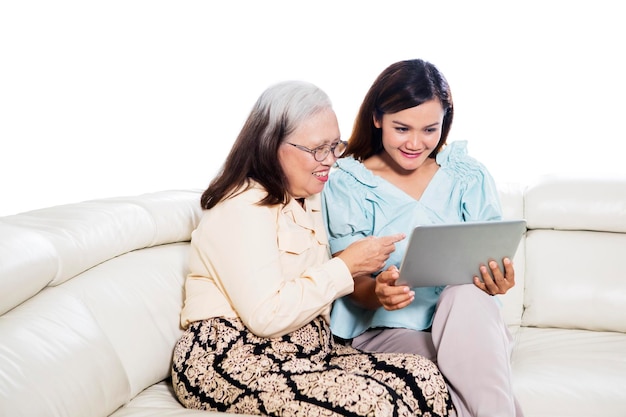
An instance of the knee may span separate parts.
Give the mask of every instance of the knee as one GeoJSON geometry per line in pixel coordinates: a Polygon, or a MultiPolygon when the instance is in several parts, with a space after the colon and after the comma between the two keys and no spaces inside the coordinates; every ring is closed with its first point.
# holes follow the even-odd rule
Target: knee
{"type": "Polygon", "coordinates": [[[480,306],[483,308],[499,310],[498,305],[494,297],[486,293],[474,285],[472,284],[467,284],[463,285],[451,285],[446,287],[442,292],[440,297],[439,304],[448,304],[451,306],[459,306],[463,305],[468,307],[475,306],[480,306]]]}
{"type": "Polygon", "coordinates": [[[441,296],[444,297],[458,297],[475,298],[479,298],[483,296],[491,297],[473,284],[464,284],[462,285],[449,285],[442,291],[441,296]]]}

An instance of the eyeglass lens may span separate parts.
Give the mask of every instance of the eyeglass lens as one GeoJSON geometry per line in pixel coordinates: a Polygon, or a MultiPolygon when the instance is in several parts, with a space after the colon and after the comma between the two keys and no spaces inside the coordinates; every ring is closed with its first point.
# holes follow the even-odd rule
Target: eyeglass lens
{"type": "Polygon", "coordinates": [[[320,147],[315,150],[314,157],[317,161],[323,161],[328,155],[332,150],[334,157],[338,158],[342,155],[345,150],[346,146],[342,141],[332,146],[328,145],[320,147]]]}

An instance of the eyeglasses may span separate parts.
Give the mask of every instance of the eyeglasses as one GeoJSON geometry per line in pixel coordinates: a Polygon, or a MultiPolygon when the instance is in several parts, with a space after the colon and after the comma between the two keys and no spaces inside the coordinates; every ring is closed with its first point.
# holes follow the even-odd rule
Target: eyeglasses
{"type": "Polygon", "coordinates": [[[325,160],[331,152],[335,158],[341,157],[345,151],[347,147],[347,141],[340,141],[331,145],[326,144],[313,149],[310,149],[301,145],[294,144],[289,142],[285,142],[285,143],[293,146],[300,150],[307,152],[313,155],[314,159],[319,162],[321,162],[325,160]]]}

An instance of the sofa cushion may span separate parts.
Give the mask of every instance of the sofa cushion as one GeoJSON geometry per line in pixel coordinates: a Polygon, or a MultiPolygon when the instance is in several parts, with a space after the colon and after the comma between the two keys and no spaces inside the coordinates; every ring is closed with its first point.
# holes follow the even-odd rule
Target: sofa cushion
{"type": "Polygon", "coordinates": [[[620,333],[581,330],[522,328],[517,331],[512,359],[515,392],[526,416],[539,417],[623,417],[626,413],[626,392],[624,384],[626,372],[626,334],[620,333]]]}
{"type": "Polygon", "coordinates": [[[237,416],[241,417],[246,415],[226,413],[214,411],[206,411],[186,409],[177,401],[170,380],[168,379],[149,387],[134,398],[127,404],[110,416],[113,417],[184,417],[201,416],[205,417],[232,416],[237,416]]]}
{"type": "Polygon", "coordinates": [[[55,275],[58,268],[58,261],[55,248],[49,241],[36,230],[32,230],[4,222],[0,218],[0,279],[0,314],[3,314],[39,292],[49,284],[55,275]]]}
{"type": "Polygon", "coordinates": [[[35,297],[0,317],[0,332],[2,339],[0,346],[0,414],[8,417],[53,416],[79,416],[83,417],[98,416],[112,412],[129,399],[129,385],[124,368],[107,336],[102,330],[85,304],[78,300],[61,287],[48,287],[35,297]]]}
{"type": "Polygon", "coordinates": [[[3,278],[0,287],[3,294],[12,294],[0,300],[0,314],[7,311],[29,298],[48,285],[59,285],[93,266],[133,250],[172,242],[187,241],[199,220],[201,209],[199,202],[199,192],[174,190],[151,193],[138,196],[103,199],[42,209],[0,218],[0,231],[3,237],[0,247],[0,274],[3,278]]]}
{"type": "Polygon", "coordinates": [[[626,273],[616,272],[615,264],[620,262],[626,252],[626,234],[602,232],[580,231],[531,230],[526,234],[526,284],[525,307],[523,322],[524,326],[551,327],[626,332],[626,273]]]}
{"type": "Polygon", "coordinates": [[[158,382],[169,376],[174,345],[182,333],[179,317],[183,302],[183,285],[187,270],[189,243],[173,243],[133,251],[106,262],[87,271],[63,285],[65,290],[84,303],[107,338],[125,370],[129,385],[129,398],[134,397],[146,387],[158,382]]]}
{"type": "Polygon", "coordinates": [[[585,230],[616,232],[626,233],[626,178],[600,176],[596,177],[583,177],[551,175],[541,177],[527,188],[524,203],[524,213],[529,229],[585,230]]]}

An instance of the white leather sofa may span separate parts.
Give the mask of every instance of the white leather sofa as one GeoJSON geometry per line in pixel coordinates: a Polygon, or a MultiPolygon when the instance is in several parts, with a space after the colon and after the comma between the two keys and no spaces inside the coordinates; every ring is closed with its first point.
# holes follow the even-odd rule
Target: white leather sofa
{"type": "MultiPolygon", "coordinates": [[[[199,191],[167,191],[131,197],[99,200],[43,209],[0,218],[0,417],[38,416],[161,416],[224,415],[182,409],[176,400],[168,380],[173,345],[181,334],[179,320],[190,234],[200,217],[199,191]]],[[[501,298],[506,319],[516,339],[512,360],[517,394],[527,417],[626,417],[626,274],[623,260],[626,253],[626,179],[545,177],[530,185],[502,184],[500,188],[506,218],[525,218],[529,228],[515,258],[517,287],[501,298]]]]}

